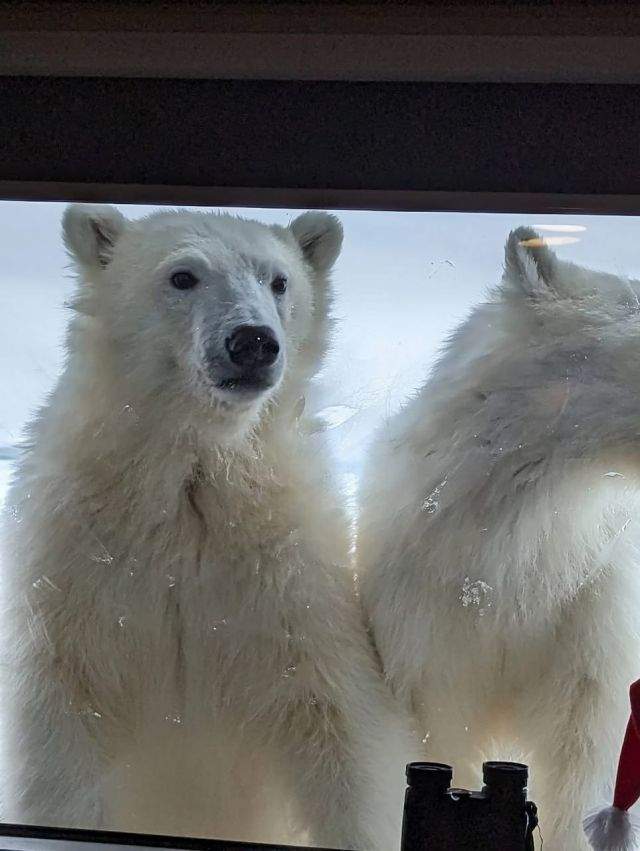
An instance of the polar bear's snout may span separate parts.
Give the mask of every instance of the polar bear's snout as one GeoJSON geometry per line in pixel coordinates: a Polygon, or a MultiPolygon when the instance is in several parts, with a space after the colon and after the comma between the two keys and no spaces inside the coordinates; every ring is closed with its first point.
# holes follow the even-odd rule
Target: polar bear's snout
{"type": "Polygon", "coordinates": [[[280,346],[273,330],[267,326],[247,325],[239,325],[225,341],[225,345],[231,361],[244,370],[256,370],[272,366],[278,358],[280,346]]]}
{"type": "Polygon", "coordinates": [[[210,370],[215,381],[217,389],[233,393],[257,395],[274,387],[280,380],[283,370],[284,353],[276,331],[268,325],[248,324],[239,324],[224,338],[224,348],[226,357],[222,360],[218,346],[214,346],[207,354],[210,370]]]}

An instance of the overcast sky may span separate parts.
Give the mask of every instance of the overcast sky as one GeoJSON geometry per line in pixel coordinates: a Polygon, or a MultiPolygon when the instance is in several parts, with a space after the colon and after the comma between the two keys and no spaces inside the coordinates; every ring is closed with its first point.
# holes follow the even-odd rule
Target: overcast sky
{"type": "MultiPolygon", "coordinates": [[[[330,432],[340,470],[351,479],[357,474],[372,431],[384,416],[396,409],[424,379],[443,338],[500,277],[504,242],[509,231],[520,224],[547,225],[580,225],[586,229],[569,235],[578,241],[557,248],[559,255],[583,264],[640,278],[639,220],[622,217],[575,217],[483,214],[377,213],[364,212],[338,212],[345,229],[345,245],[335,271],[338,326],[332,354],[319,382],[325,421],[333,427],[330,432]]],[[[63,203],[0,202],[0,382],[0,497],[7,480],[23,425],[55,380],[61,365],[61,342],[67,317],[63,305],[72,287],[59,234],[63,203]]],[[[271,222],[288,223],[297,211],[234,209],[229,211],[271,222]]],[[[121,205],[120,209],[132,219],[153,210],[149,207],[121,205]]]]}

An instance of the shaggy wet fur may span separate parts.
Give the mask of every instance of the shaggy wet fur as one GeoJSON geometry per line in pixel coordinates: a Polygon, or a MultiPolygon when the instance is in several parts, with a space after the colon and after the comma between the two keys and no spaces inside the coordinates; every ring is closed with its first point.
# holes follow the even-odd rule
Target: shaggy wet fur
{"type": "Polygon", "coordinates": [[[482,756],[497,759],[510,755],[502,743],[515,740],[517,753],[530,763],[546,851],[576,851],[587,847],[580,824],[586,807],[595,803],[601,786],[612,779],[628,711],[627,688],[640,669],[640,528],[640,304],[638,283],[559,261],[533,230],[521,229],[509,236],[503,281],[452,336],[428,381],[406,408],[385,426],[373,447],[363,487],[359,543],[361,590],[389,682],[420,723],[427,758],[454,763],[457,783],[478,785],[482,756]]]}
{"type": "Polygon", "coordinates": [[[31,425],[31,442],[8,498],[4,584],[10,605],[3,647],[11,647],[8,799],[4,800],[4,820],[279,842],[298,840],[362,851],[390,851],[399,841],[406,740],[367,639],[349,573],[347,534],[322,448],[301,433],[296,418],[309,376],[317,370],[327,342],[330,295],[328,275],[342,243],[341,225],[327,214],[305,213],[286,229],[224,216],[172,211],[129,223],[112,208],[72,207],[65,216],[65,238],[80,277],[67,343],[67,366],[54,392],[31,425]],[[235,322],[267,320],[277,333],[286,363],[283,376],[271,392],[249,399],[218,392],[210,382],[211,362],[223,352],[225,335],[235,322]],[[180,293],[167,279],[177,256],[198,270],[200,287],[180,293]],[[277,299],[267,287],[271,276],[285,272],[288,292],[277,299]]]}

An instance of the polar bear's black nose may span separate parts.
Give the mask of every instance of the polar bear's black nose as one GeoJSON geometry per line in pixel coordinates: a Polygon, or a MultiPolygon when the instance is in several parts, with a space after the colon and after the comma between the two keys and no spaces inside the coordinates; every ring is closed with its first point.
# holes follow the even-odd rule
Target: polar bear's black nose
{"type": "Polygon", "coordinates": [[[225,344],[231,360],[236,365],[249,368],[270,366],[275,362],[278,356],[280,347],[273,331],[266,326],[241,325],[236,328],[231,335],[226,339],[225,344]]]}

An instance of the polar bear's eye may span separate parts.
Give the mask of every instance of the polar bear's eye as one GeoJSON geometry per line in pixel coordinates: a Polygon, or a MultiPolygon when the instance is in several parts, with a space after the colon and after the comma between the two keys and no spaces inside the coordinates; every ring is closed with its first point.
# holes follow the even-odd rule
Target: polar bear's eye
{"type": "Polygon", "coordinates": [[[188,271],[180,271],[173,273],[170,280],[173,287],[180,290],[184,290],[192,288],[198,283],[198,280],[194,274],[188,271]]]}
{"type": "Polygon", "coordinates": [[[278,295],[285,294],[287,287],[287,278],[282,275],[277,275],[273,280],[271,284],[271,288],[274,293],[278,295]]]}

